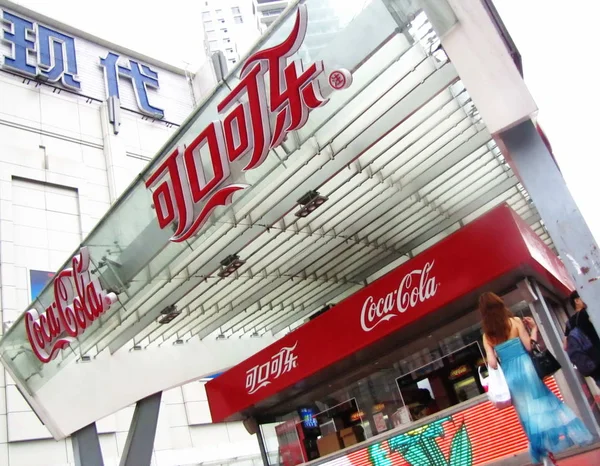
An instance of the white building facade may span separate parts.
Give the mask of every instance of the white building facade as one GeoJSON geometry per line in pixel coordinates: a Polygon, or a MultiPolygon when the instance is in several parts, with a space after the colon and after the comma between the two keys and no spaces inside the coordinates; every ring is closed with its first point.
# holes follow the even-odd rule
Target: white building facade
{"type": "Polygon", "coordinates": [[[205,35],[206,49],[209,55],[219,51],[224,54],[228,69],[233,68],[250,48],[260,35],[259,24],[253,0],[202,0],[202,18],[205,35]]]}
{"type": "MultiPolygon", "coordinates": [[[[118,197],[196,105],[217,84],[210,61],[194,75],[96,38],[3,0],[0,4],[0,233],[0,313],[3,333],[70,256],[118,197]]],[[[154,450],[153,464],[159,466],[196,464],[260,464],[258,444],[241,424],[212,425],[202,381],[164,392],[154,450]]],[[[55,441],[21,395],[3,367],[0,371],[0,466],[63,466],[75,464],[71,439],[55,441]]],[[[112,415],[97,424],[105,465],[119,464],[133,412],[132,406],[112,415]]],[[[235,21],[235,9],[228,10],[235,21]]]]}
{"type": "Polygon", "coordinates": [[[258,17],[259,25],[260,30],[264,32],[279,16],[286,8],[290,2],[287,0],[254,0],[258,17]]]}

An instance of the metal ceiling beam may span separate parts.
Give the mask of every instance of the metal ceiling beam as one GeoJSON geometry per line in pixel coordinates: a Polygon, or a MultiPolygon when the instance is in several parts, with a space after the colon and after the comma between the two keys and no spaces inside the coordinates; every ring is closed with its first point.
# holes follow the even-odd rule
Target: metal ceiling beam
{"type": "MultiPolygon", "coordinates": [[[[415,191],[425,186],[454,165],[489,142],[491,137],[487,131],[482,131],[477,133],[470,139],[444,157],[441,162],[437,165],[435,170],[430,170],[425,177],[421,177],[421,183],[414,182],[407,184],[402,191],[393,196],[388,197],[386,201],[375,210],[371,209],[371,212],[382,212],[386,213],[386,205],[394,206],[413,195],[415,191]]],[[[220,316],[217,320],[204,330],[199,331],[200,339],[212,333],[233,318],[240,312],[249,307],[252,303],[245,302],[242,306],[232,310],[220,316]]],[[[359,222],[366,226],[369,224],[368,220],[359,222]]],[[[298,273],[302,270],[298,269],[293,273],[298,273]]],[[[316,260],[323,260],[321,257],[316,260]]]]}
{"type": "Polygon", "coordinates": [[[397,205],[410,197],[433,181],[439,176],[469,155],[485,145],[492,138],[487,130],[482,130],[476,134],[466,142],[449,153],[431,169],[427,171],[422,175],[405,184],[399,183],[401,190],[394,193],[385,200],[379,204],[377,209],[371,209],[360,221],[348,226],[348,235],[356,234],[375,221],[378,220],[397,205]]]}
{"type": "MultiPolygon", "coordinates": [[[[242,321],[243,322],[245,322],[244,318],[242,321]]],[[[165,337],[168,338],[168,336],[165,337]]]]}
{"type": "MultiPolygon", "coordinates": [[[[258,318],[256,315],[265,309],[258,308],[250,313],[242,316],[242,318],[235,321],[232,319],[225,325],[223,327],[225,332],[230,330],[235,333],[241,329],[248,326],[249,327],[260,326],[265,319],[269,312],[263,312],[258,318]],[[250,318],[251,322],[247,322],[250,318]]],[[[335,279],[323,277],[315,277],[311,274],[305,278],[303,277],[298,277],[293,281],[296,287],[300,284],[304,285],[305,283],[316,284],[340,285],[345,283],[345,280],[335,279]]],[[[293,296],[286,296],[278,303],[273,305],[273,312],[275,307],[282,307],[281,311],[288,306],[294,306],[293,302],[285,306],[285,301],[295,298],[295,292],[291,290],[289,292],[293,296]]]]}
{"type": "MultiPolygon", "coordinates": [[[[206,320],[197,324],[193,324],[200,316],[194,318],[187,322],[188,325],[193,325],[190,330],[193,333],[199,325],[210,325],[211,330],[206,332],[201,330],[202,339],[224,325],[227,321],[279,288],[289,281],[289,277],[282,277],[278,279],[273,280],[267,285],[262,287],[256,292],[249,296],[241,302],[235,305],[224,313],[214,312],[206,316],[206,320]]],[[[312,248],[308,248],[295,265],[286,270],[287,273],[296,274],[302,271],[306,265],[304,261],[310,257],[313,249],[318,249],[324,247],[316,244],[312,248]]],[[[329,243],[333,243],[334,247],[338,247],[344,241],[334,238],[329,243]]]]}
{"type": "MultiPolygon", "coordinates": [[[[267,318],[267,324],[270,319],[269,312],[265,315],[261,315],[258,321],[252,321],[253,316],[259,312],[260,312],[260,309],[256,309],[249,315],[245,315],[241,318],[232,323],[232,319],[234,320],[238,316],[229,317],[232,312],[227,312],[227,315],[222,315],[220,320],[218,321],[219,323],[224,322],[223,325],[226,325],[228,322],[233,324],[226,328],[226,331],[230,329],[235,332],[241,328],[246,326],[252,328],[256,327],[259,328],[267,318]]],[[[491,155],[490,155],[491,159],[484,165],[486,165],[496,159],[491,155]]],[[[485,154],[492,154],[490,152],[486,152],[477,158],[481,159],[485,154]]],[[[284,311],[274,311],[278,314],[282,314],[280,313],[284,311]]],[[[248,306],[244,306],[247,308],[251,306],[251,304],[248,306]]],[[[322,257],[317,260],[323,260],[322,257]]],[[[483,167],[478,167],[479,170],[483,167]]]]}
{"type": "MultiPolygon", "coordinates": [[[[315,291],[309,300],[303,300],[301,308],[302,312],[312,308],[314,313],[329,303],[323,299],[330,296],[333,292],[337,297],[340,293],[336,290],[346,290],[357,286],[356,284],[345,283],[339,286],[333,286],[323,287],[315,291]]],[[[288,306],[281,312],[276,312],[269,315],[263,320],[261,324],[257,324],[257,328],[264,329],[276,322],[287,315],[294,312],[295,307],[288,306]]]]}
{"type": "MultiPolygon", "coordinates": [[[[295,256],[296,263],[290,263],[288,268],[280,269],[279,275],[283,276],[288,275],[292,275],[297,276],[309,274],[311,276],[315,274],[317,270],[312,271],[311,268],[318,268],[322,271],[323,267],[317,264],[321,261],[328,260],[327,255],[334,255],[331,260],[338,258],[344,258],[344,255],[353,254],[351,250],[359,243],[361,246],[361,251],[367,253],[371,250],[377,250],[378,246],[374,244],[367,244],[364,242],[357,243],[353,238],[346,239],[342,237],[330,235],[326,237],[330,240],[326,242],[311,242],[313,244],[302,251],[303,254],[299,262],[295,256]],[[351,242],[351,246],[346,248],[346,251],[336,252],[336,249],[343,247],[349,242],[351,242]],[[306,258],[313,262],[306,264],[306,258]],[[317,251],[320,255],[315,257],[317,251]]],[[[235,318],[236,309],[233,309],[225,315],[221,315],[219,322],[228,321],[235,318]]],[[[279,248],[287,247],[287,243],[283,242],[276,247],[272,249],[271,254],[279,248]]],[[[246,308],[250,307],[255,302],[249,302],[246,300],[240,306],[246,308]]],[[[330,268],[326,272],[320,275],[330,275],[330,268]]],[[[300,244],[296,244],[292,249],[303,246],[300,244]]],[[[289,253],[289,248],[280,258],[289,253]]],[[[268,289],[264,291],[272,292],[268,289]]],[[[284,290],[283,293],[288,292],[284,290]]]]}
{"type": "MultiPolygon", "coordinates": [[[[324,165],[317,175],[301,183],[259,220],[262,225],[272,225],[281,218],[284,214],[292,209],[300,195],[319,185],[334,175],[404,121],[418,109],[425,105],[429,100],[458,79],[456,71],[451,64],[447,64],[437,71],[430,75],[398,102],[390,107],[351,142],[339,151],[334,158],[324,165]]],[[[162,309],[178,301],[195,287],[198,283],[198,279],[190,279],[167,294],[151,309],[117,335],[109,345],[110,352],[114,353],[122,347],[149,324],[156,319],[162,309]]],[[[223,249],[221,256],[237,253],[244,245],[249,243],[266,230],[266,227],[249,227],[249,228],[229,245],[223,249]]],[[[219,261],[215,255],[201,270],[193,272],[208,275],[219,267],[219,261]]]]}
{"type": "MultiPolygon", "coordinates": [[[[318,264],[322,261],[335,261],[335,257],[342,257],[342,261],[348,261],[350,258],[349,254],[353,254],[351,250],[358,245],[362,246],[358,254],[371,254],[379,249],[374,247],[364,247],[364,243],[357,243],[356,241],[350,240],[352,244],[346,248],[346,252],[336,252],[336,249],[345,246],[348,241],[344,240],[340,241],[340,238],[332,237],[330,244],[334,247],[327,250],[324,255],[323,252],[327,246],[323,245],[317,245],[316,251],[321,255],[315,257],[309,250],[305,257],[313,262],[307,264],[303,260],[295,263],[288,269],[289,273],[308,275],[315,275],[326,266],[318,264]],[[327,259],[328,255],[333,255],[331,259],[327,259]]],[[[210,328],[217,325],[217,323],[226,322],[218,326],[219,328],[226,323],[232,321],[236,317],[234,309],[226,314],[219,315],[215,312],[213,317],[219,319],[216,323],[212,324],[210,328]]],[[[297,284],[290,284],[287,290],[282,290],[283,294],[290,293],[297,284]]],[[[320,275],[329,276],[332,274],[330,267],[320,275]]],[[[273,305],[283,297],[279,296],[276,300],[270,301],[273,305]]],[[[211,321],[205,321],[199,324],[204,325],[211,324],[211,321]]],[[[340,272],[333,272],[334,275],[339,276],[340,272]]],[[[250,306],[253,304],[245,302],[244,305],[250,306]]],[[[191,330],[193,334],[198,326],[191,330]]],[[[358,259],[355,252],[353,257],[358,259]]],[[[201,335],[205,332],[200,329],[201,335]]],[[[286,297],[285,299],[291,299],[286,297]]]]}
{"type": "MultiPolygon", "coordinates": [[[[413,114],[416,110],[426,104],[431,98],[456,81],[458,77],[452,64],[448,64],[429,76],[418,86],[411,91],[398,102],[389,108],[350,143],[340,150],[332,160],[322,166],[321,170],[316,175],[300,184],[284,199],[258,221],[264,225],[272,225],[287,212],[291,210],[300,194],[323,183],[334,175],[413,114]]],[[[188,293],[196,285],[197,281],[192,279],[175,289],[172,293],[161,300],[153,310],[148,312],[135,323],[118,335],[109,346],[111,353],[119,349],[156,318],[161,309],[168,303],[176,302],[188,293]]],[[[253,233],[245,234],[236,241],[249,243],[259,235],[253,233]]],[[[210,271],[217,269],[219,264],[214,264],[210,271]]],[[[232,248],[227,248],[226,256],[232,248]]],[[[265,228],[261,228],[260,234],[264,232],[265,228]]],[[[236,252],[241,248],[236,248],[232,253],[236,252]]],[[[207,334],[216,331],[217,327],[207,334]]]]}
{"type": "MultiPolygon", "coordinates": [[[[476,201],[466,206],[435,226],[429,228],[428,232],[417,240],[411,242],[402,246],[402,251],[407,251],[404,253],[400,252],[392,253],[383,260],[371,265],[360,273],[352,277],[352,281],[362,281],[375,273],[382,268],[398,259],[419,245],[441,233],[471,213],[497,198],[507,191],[514,187],[519,182],[515,177],[511,177],[478,197],[476,201]]],[[[274,335],[295,322],[305,317],[315,311],[318,306],[314,306],[306,311],[302,315],[290,316],[278,323],[273,324],[267,328],[274,335]]],[[[322,301],[325,302],[341,294],[344,290],[350,288],[345,284],[333,292],[322,301]]]]}
{"type": "MultiPolygon", "coordinates": [[[[168,306],[176,303],[200,283],[203,279],[191,278],[172,290],[156,303],[153,309],[140,316],[138,320],[121,331],[112,341],[109,345],[109,349],[112,354],[121,348],[130,341],[142,330],[156,319],[162,310],[168,306]]],[[[251,236],[259,236],[265,229],[257,226],[249,226],[244,233],[236,238],[223,249],[220,256],[215,256],[208,261],[203,271],[208,275],[213,271],[218,269],[220,265],[220,259],[236,253],[243,248],[251,236]]]]}
{"type": "MultiPolygon", "coordinates": [[[[200,329],[197,333],[195,333],[198,326],[192,328],[191,331],[193,334],[198,335],[200,339],[202,339],[209,335],[233,318],[246,308],[258,301],[252,301],[249,299],[241,303],[225,314],[218,315],[214,315],[215,321],[204,322],[200,323],[206,327],[200,329]]],[[[303,259],[292,266],[288,271],[295,273],[299,273],[311,264],[305,264],[303,259]]],[[[259,299],[278,289],[281,285],[274,286],[269,285],[263,289],[264,295],[259,299]]],[[[344,240],[340,241],[336,238],[329,244],[334,246],[329,253],[339,247],[344,245],[344,240]]],[[[321,258],[313,259],[313,262],[321,258]]],[[[289,279],[284,280],[288,281],[289,279]]]]}
{"type": "MultiPolygon", "coordinates": [[[[328,276],[335,275],[338,279],[338,284],[344,284],[348,283],[348,276],[352,274],[356,270],[360,268],[361,264],[371,259],[376,255],[378,257],[389,252],[382,250],[374,250],[370,251],[360,250],[357,255],[349,252],[347,257],[337,264],[326,264],[321,267],[327,267],[323,274],[328,276]]],[[[242,320],[236,323],[236,327],[243,325],[250,327],[261,327],[267,324],[274,314],[280,314],[293,305],[301,305],[306,303],[297,295],[290,298],[286,297],[283,302],[288,301],[288,303],[283,309],[268,312],[259,316],[254,321],[247,321],[253,316],[244,316],[242,320]]],[[[321,257],[319,260],[328,262],[326,258],[321,257]]]]}

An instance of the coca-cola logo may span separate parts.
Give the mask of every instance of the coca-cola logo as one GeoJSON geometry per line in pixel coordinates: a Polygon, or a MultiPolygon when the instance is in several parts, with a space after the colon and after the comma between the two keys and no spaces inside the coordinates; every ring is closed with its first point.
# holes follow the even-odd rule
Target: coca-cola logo
{"type": "Polygon", "coordinates": [[[105,312],[117,301],[117,297],[114,293],[105,291],[101,286],[97,278],[92,278],[89,269],[90,261],[88,248],[84,247],[72,260],[72,268],[63,270],[53,280],[54,301],[42,314],[33,308],[25,313],[25,322],[27,337],[34,353],[41,362],[47,363],[55,358],[61,350],[65,348],[81,334],[101,315],[105,312]]]}
{"type": "MultiPolygon", "coordinates": [[[[281,144],[289,132],[300,130],[306,123],[310,112],[328,102],[321,91],[319,78],[324,72],[324,63],[318,60],[304,69],[300,60],[288,61],[300,48],[306,35],[308,16],[307,5],[299,4],[295,25],[289,36],[280,44],[253,54],[242,66],[239,83],[217,106],[218,118],[208,124],[189,145],[176,148],[158,167],[145,182],[146,188],[152,190],[153,204],[161,230],[175,222],[174,234],[170,240],[174,242],[183,242],[195,235],[218,206],[228,205],[236,192],[248,188],[247,184],[225,183],[231,176],[233,163],[240,163],[244,171],[255,169],[263,163],[271,150],[281,144]]],[[[321,80],[335,91],[351,86],[352,76],[348,70],[334,70],[328,80],[321,80]]]]}
{"type": "Polygon", "coordinates": [[[397,289],[378,299],[372,296],[367,297],[363,305],[360,318],[361,327],[365,332],[369,332],[382,323],[387,321],[426,301],[435,295],[439,286],[434,275],[430,277],[435,261],[425,264],[422,269],[416,269],[406,274],[401,281],[397,289]]]}

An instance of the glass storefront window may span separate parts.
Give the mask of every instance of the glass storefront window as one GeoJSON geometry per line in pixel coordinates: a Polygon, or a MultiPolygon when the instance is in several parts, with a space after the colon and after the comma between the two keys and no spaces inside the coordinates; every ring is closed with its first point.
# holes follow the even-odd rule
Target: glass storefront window
{"type": "MultiPolygon", "coordinates": [[[[285,466],[300,464],[293,459],[302,457],[309,461],[348,447],[397,428],[405,428],[430,416],[460,411],[462,405],[471,406],[477,397],[484,397],[484,390],[480,383],[479,372],[487,374],[485,357],[478,311],[471,310],[439,328],[433,329],[422,328],[412,341],[400,345],[388,354],[356,370],[363,376],[344,375],[344,380],[355,380],[345,384],[341,381],[330,381],[331,393],[312,402],[298,407],[296,411],[288,414],[276,427],[282,461],[285,466]]],[[[528,303],[520,302],[509,307],[515,315],[522,318],[531,315],[528,303]]]]}

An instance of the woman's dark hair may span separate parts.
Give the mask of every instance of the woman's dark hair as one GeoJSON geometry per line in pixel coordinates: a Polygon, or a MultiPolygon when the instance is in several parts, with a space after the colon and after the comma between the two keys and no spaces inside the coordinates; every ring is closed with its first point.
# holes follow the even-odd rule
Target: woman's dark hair
{"type": "Polygon", "coordinates": [[[510,335],[510,323],[509,319],[513,316],[512,312],[507,308],[503,300],[498,296],[491,292],[486,292],[479,297],[479,310],[481,314],[483,331],[491,344],[499,344],[508,339],[510,335]]]}
{"type": "Polygon", "coordinates": [[[575,308],[576,310],[576,302],[575,304],[576,299],[579,299],[580,297],[577,291],[573,291],[570,295],[569,297],[569,301],[574,310],[575,308]]]}

